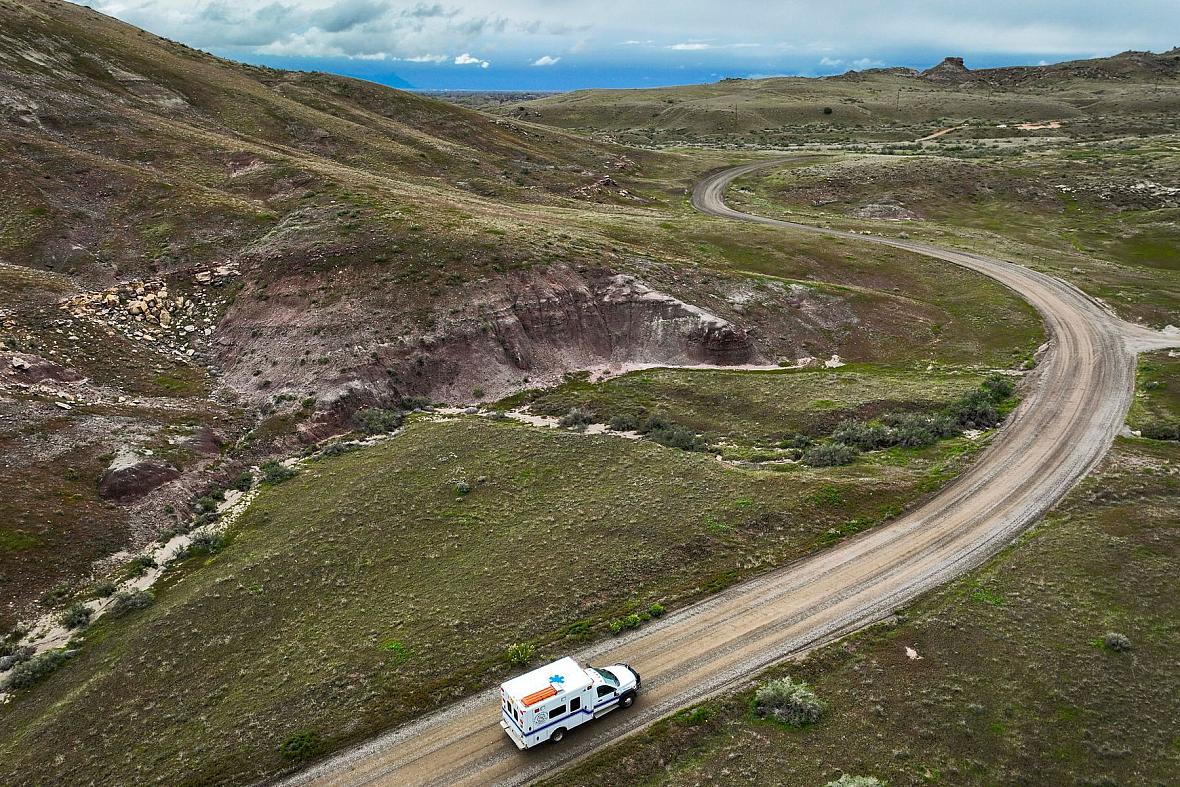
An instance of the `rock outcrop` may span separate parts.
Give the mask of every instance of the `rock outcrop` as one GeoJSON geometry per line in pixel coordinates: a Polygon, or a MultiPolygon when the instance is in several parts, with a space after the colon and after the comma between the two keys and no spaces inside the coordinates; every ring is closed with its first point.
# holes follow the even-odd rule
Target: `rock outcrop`
{"type": "Polygon", "coordinates": [[[98,492],[103,498],[122,502],[126,502],[142,496],[165,483],[178,477],[180,473],[175,467],[159,459],[130,451],[122,451],[114,459],[100,477],[98,483],[98,492]]]}

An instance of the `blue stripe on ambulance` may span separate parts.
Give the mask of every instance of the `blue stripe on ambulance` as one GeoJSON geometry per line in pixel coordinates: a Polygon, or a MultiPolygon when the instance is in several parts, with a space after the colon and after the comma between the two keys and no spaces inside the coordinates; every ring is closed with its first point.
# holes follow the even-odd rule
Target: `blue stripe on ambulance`
{"type": "MultiPolygon", "coordinates": [[[[567,714],[555,721],[550,722],[529,732],[525,732],[521,726],[511,714],[502,714],[502,716],[507,716],[509,720],[522,736],[528,737],[568,720],[573,714],[567,714]]],[[[598,709],[610,704],[618,702],[619,697],[614,697],[596,704],[593,708],[584,708],[574,713],[594,716],[593,715],[598,709]]]]}

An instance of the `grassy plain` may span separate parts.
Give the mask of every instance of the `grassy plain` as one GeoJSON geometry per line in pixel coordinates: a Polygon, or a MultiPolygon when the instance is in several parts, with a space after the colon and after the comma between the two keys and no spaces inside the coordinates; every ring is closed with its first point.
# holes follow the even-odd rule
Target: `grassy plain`
{"type": "Polygon", "coordinates": [[[60,783],[157,779],[171,783],[234,783],[258,779],[293,763],[278,751],[292,736],[312,735],[325,752],[450,701],[507,675],[509,645],[531,641],[539,659],[608,633],[609,621],[658,603],[675,606],[885,520],[962,469],[981,444],[959,440],[845,468],[778,473],[726,467],[710,455],[665,448],[652,443],[466,418],[450,422],[415,421],[404,434],[373,448],[309,463],[299,477],[263,491],[214,556],[192,558],[167,574],[154,606],[127,618],[99,621],[84,636],[78,656],[7,706],[0,741],[0,779],[9,783],[36,777],[60,783]]]}
{"type": "Polygon", "coordinates": [[[1180,694],[1174,656],[1180,644],[1180,606],[1170,589],[1180,565],[1180,535],[1174,509],[1180,486],[1180,447],[1173,443],[1121,439],[1101,470],[1082,483],[1044,522],[982,568],[904,610],[893,623],[868,630],[761,676],[787,675],[810,682],[829,708],[819,723],[799,730],[760,720],[751,712],[752,690],[742,691],[665,719],[646,732],[606,750],[545,785],[825,784],[845,773],[874,776],[891,785],[1171,784],[1180,765],[1180,694]],[[1109,631],[1127,636],[1132,648],[1122,653],[1103,643],[1109,631]]]}
{"type": "Polygon", "coordinates": [[[1125,317],[1159,327],[1180,321],[1175,304],[1180,303],[1179,204],[1175,183],[1180,170],[1174,135],[1128,140],[1078,142],[1062,139],[1032,147],[998,148],[990,144],[941,141],[900,151],[899,155],[835,153],[826,162],[816,163],[813,156],[800,165],[739,181],[731,195],[733,205],[797,221],[910,237],[982,251],[1053,273],[1105,301],[1125,317]]]}

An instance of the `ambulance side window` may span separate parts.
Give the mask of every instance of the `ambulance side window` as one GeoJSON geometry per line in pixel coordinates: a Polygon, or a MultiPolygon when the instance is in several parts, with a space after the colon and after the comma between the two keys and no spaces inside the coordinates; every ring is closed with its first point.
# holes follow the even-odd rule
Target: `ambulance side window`
{"type": "Polygon", "coordinates": [[[569,709],[571,713],[581,710],[582,699],[578,697],[571,700],[569,704],[569,709]]]}
{"type": "Polygon", "coordinates": [[[597,689],[597,696],[601,698],[602,697],[610,695],[614,693],[613,688],[607,685],[600,685],[597,689]]]}
{"type": "Polygon", "coordinates": [[[549,712],[549,718],[554,719],[566,713],[566,707],[564,704],[552,708],[549,712]]]}

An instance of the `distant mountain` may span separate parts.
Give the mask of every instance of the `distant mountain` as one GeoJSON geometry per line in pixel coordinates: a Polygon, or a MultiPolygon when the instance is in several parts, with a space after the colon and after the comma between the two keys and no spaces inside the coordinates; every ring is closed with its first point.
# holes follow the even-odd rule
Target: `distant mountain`
{"type": "Polygon", "coordinates": [[[811,135],[830,127],[835,140],[842,130],[924,125],[935,121],[976,119],[1006,121],[1057,120],[1112,113],[1148,119],[1151,126],[1167,126],[1180,108],[1180,91],[1159,91],[1159,86],[1180,81],[1180,48],[1161,53],[1127,52],[1111,57],[1046,65],[970,69],[961,57],[948,57],[930,69],[877,68],[818,78],[727,79],[713,84],[630,90],[583,90],[505,106],[497,110],[509,115],[561,127],[629,132],[629,141],[737,138],[769,141],[788,140],[791,130],[806,126],[811,135]]]}

